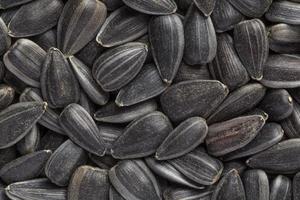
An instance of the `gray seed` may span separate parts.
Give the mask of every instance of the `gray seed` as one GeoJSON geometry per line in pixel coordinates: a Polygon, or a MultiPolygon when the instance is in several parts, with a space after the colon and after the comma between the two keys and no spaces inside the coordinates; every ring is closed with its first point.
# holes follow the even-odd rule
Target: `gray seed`
{"type": "Polygon", "coordinates": [[[121,0],[102,0],[105,4],[107,8],[109,11],[113,11],[124,5],[123,1],[121,0]]]}
{"type": "Polygon", "coordinates": [[[77,168],[85,163],[87,159],[87,155],[79,146],[75,145],[72,141],[68,140],[62,144],[58,149],[56,149],[49,159],[45,167],[45,173],[46,175],[50,180],[52,182],[59,186],[67,186],[71,177],[73,173],[77,168]]]}
{"type": "Polygon", "coordinates": [[[36,125],[33,126],[33,127],[21,141],[17,143],[17,148],[20,154],[21,153],[23,155],[35,152],[37,149],[39,145],[40,137],[40,131],[38,126],[36,125]]]}
{"type": "Polygon", "coordinates": [[[45,135],[40,139],[39,148],[38,148],[39,150],[48,149],[52,151],[53,152],[63,143],[66,141],[65,136],[61,135],[51,131],[47,131],[45,135]]]}
{"type": "Polygon", "coordinates": [[[159,0],[161,1],[153,0],[123,0],[123,1],[127,6],[140,12],[143,13],[151,15],[166,15],[171,14],[176,12],[177,8],[177,7],[176,3],[172,0],[159,0]]]}
{"type": "Polygon", "coordinates": [[[1,168],[0,172],[0,176],[3,181],[8,184],[12,183],[14,182],[23,181],[35,178],[39,176],[44,168],[47,161],[51,155],[52,152],[49,150],[41,150],[43,151],[34,152],[18,158],[6,164],[1,168]]]}
{"type": "Polygon", "coordinates": [[[272,22],[280,22],[290,24],[300,25],[300,4],[298,3],[293,2],[289,1],[274,1],[270,7],[270,8],[266,14],[267,15],[265,15],[268,20],[272,22]]]}
{"type": "MultiPolygon", "coordinates": [[[[0,20],[0,54],[3,55],[8,49],[11,45],[11,39],[8,34],[8,29],[5,23],[2,19],[1,17],[0,20]]],[[[0,1],[0,5],[1,7],[1,3],[0,1]]]]}
{"type": "Polygon", "coordinates": [[[0,110],[2,110],[6,108],[10,105],[11,105],[15,97],[15,89],[8,85],[0,85],[0,110]]]}
{"type": "Polygon", "coordinates": [[[37,35],[42,33],[50,29],[56,25],[63,8],[63,2],[60,0],[39,0],[37,1],[33,1],[27,4],[22,5],[21,7],[13,17],[10,22],[8,26],[10,36],[19,38],[20,37],[25,37],[37,35]]]}
{"type": "Polygon", "coordinates": [[[298,103],[294,102],[293,110],[291,115],[282,121],[281,120],[281,124],[285,134],[290,138],[300,138],[300,106],[298,103]]]}
{"type": "Polygon", "coordinates": [[[95,168],[90,166],[80,166],[74,173],[68,187],[68,199],[71,200],[94,200],[105,199],[107,200],[109,197],[109,191],[110,185],[108,177],[108,171],[99,168],[95,168]]]}
{"type": "Polygon", "coordinates": [[[5,9],[18,6],[29,2],[33,0],[13,0],[15,1],[7,0],[1,0],[0,3],[0,7],[1,9],[5,9]]]}
{"type": "Polygon", "coordinates": [[[127,84],[138,74],[142,67],[145,61],[147,55],[148,49],[146,45],[142,43],[132,42],[134,43],[128,43],[124,45],[116,47],[107,51],[98,58],[94,64],[92,73],[97,83],[106,91],[112,91],[117,90],[121,88],[127,84]]]}
{"type": "Polygon", "coordinates": [[[117,191],[127,200],[161,200],[161,194],[159,186],[154,176],[150,170],[143,161],[139,160],[128,160],[126,161],[122,161],[114,167],[109,171],[109,177],[112,184],[117,191]]]}
{"type": "Polygon", "coordinates": [[[196,5],[201,12],[207,17],[208,16],[210,16],[213,11],[217,0],[194,0],[195,5],[196,5]]]}
{"type": "Polygon", "coordinates": [[[11,146],[13,147],[9,147],[4,149],[0,149],[0,169],[6,164],[16,159],[18,155],[17,156],[17,151],[15,147],[16,146],[11,146]]]}
{"type": "Polygon", "coordinates": [[[264,13],[268,10],[273,1],[274,0],[229,0],[230,3],[238,10],[243,14],[249,17],[255,18],[256,17],[262,17],[264,13]]]}
{"type": "Polygon", "coordinates": [[[39,35],[33,37],[30,39],[36,43],[42,48],[46,51],[47,51],[52,47],[56,47],[56,40],[57,42],[56,35],[56,29],[51,29],[39,35]]]}
{"type": "Polygon", "coordinates": [[[243,174],[243,173],[247,168],[247,167],[244,162],[240,161],[230,161],[232,162],[228,162],[224,163],[224,168],[221,176],[224,176],[232,170],[236,170],[238,173],[239,174],[243,174]]]}
{"type": "Polygon", "coordinates": [[[206,65],[200,66],[191,66],[186,64],[182,62],[175,77],[174,82],[177,83],[182,81],[195,80],[199,79],[200,80],[211,80],[210,72],[209,71],[207,66],[206,65]]]}
{"type": "Polygon", "coordinates": [[[93,154],[89,153],[89,157],[92,162],[96,164],[96,165],[102,169],[106,169],[108,170],[110,169],[118,163],[118,160],[115,159],[109,155],[105,155],[101,157],[97,156],[93,154]]]}
{"type": "Polygon", "coordinates": [[[292,184],[291,180],[287,177],[286,176],[278,175],[273,181],[271,185],[270,198],[270,200],[292,200],[292,184]]]}
{"type": "Polygon", "coordinates": [[[135,40],[147,33],[148,23],[150,16],[135,11],[125,6],[118,9],[111,14],[106,20],[100,30],[96,38],[98,43],[105,47],[111,47],[116,46],[130,42],[135,40]]]}
{"type": "Polygon", "coordinates": [[[122,136],[123,130],[124,129],[116,126],[110,125],[98,125],[99,132],[105,143],[105,145],[107,148],[106,154],[110,154],[111,150],[112,147],[114,143],[121,134],[122,136]]]}
{"type": "Polygon", "coordinates": [[[213,190],[211,189],[202,190],[198,190],[183,188],[179,187],[173,188],[175,187],[170,187],[165,190],[164,189],[163,195],[165,199],[166,200],[210,200],[213,190]]]}
{"type": "Polygon", "coordinates": [[[293,180],[292,186],[293,190],[293,199],[296,200],[300,198],[300,174],[298,171],[298,173],[294,175],[293,180]]]}
{"type": "Polygon", "coordinates": [[[75,54],[91,41],[95,36],[104,22],[106,18],[107,13],[106,6],[101,1],[95,0],[91,0],[87,1],[83,0],[72,0],[67,2],[60,17],[58,24],[57,33],[57,41],[59,49],[65,54],[69,56],[75,54]]]}
{"type": "Polygon", "coordinates": [[[113,188],[115,187],[111,186],[109,192],[109,200],[126,200],[113,188]]]}
{"type": "Polygon", "coordinates": [[[158,147],[172,130],[172,126],[168,118],[161,112],[156,111],[143,116],[143,117],[132,122],[126,127],[122,135],[115,141],[111,151],[112,156],[115,158],[121,159],[136,158],[148,156],[154,153],[158,147]],[[151,140],[148,139],[151,138],[151,140]]]}

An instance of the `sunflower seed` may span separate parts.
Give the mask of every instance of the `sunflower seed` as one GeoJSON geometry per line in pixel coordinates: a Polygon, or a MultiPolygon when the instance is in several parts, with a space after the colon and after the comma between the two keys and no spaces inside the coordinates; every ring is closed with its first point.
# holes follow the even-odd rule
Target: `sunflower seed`
{"type": "Polygon", "coordinates": [[[47,51],[52,47],[56,47],[56,40],[57,42],[56,35],[56,31],[55,29],[51,29],[39,35],[35,36],[31,38],[32,40],[33,41],[46,51],[47,51]]]}
{"type": "Polygon", "coordinates": [[[201,144],[204,140],[208,132],[208,128],[205,120],[199,117],[193,117],[184,121],[175,128],[166,138],[156,151],[155,158],[159,160],[167,160],[179,157],[184,155],[191,151],[201,144]]]}
{"type": "Polygon", "coordinates": [[[69,59],[75,75],[80,84],[84,91],[89,97],[93,102],[99,105],[104,105],[108,102],[109,96],[109,94],[103,91],[101,87],[97,84],[93,78],[91,70],[83,63],[78,59],[72,56],[69,59]]]}
{"type": "Polygon", "coordinates": [[[198,190],[183,188],[179,187],[173,188],[171,187],[164,190],[163,195],[164,199],[167,200],[210,200],[213,190],[211,189],[202,190],[198,190]]]}
{"type": "Polygon", "coordinates": [[[153,0],[123,0],[124,3],[129,7],[142,13],[148,14],[151,15],[166,15],[171,14],[176,12],[177,8],[177,7],[176,3],[172,0],[159,0],[161,1],[153,0]]]}
{"type": "Polygon", "coordinates": [[[94,114],[95,110],[95,105],[86,94],[82,89],[80,92],[80,98],[78,104],[82,106],[91,116],[94,114]]]}
{"type": "Polygon", "coordinates": [[[270,7],[270,8],[266,14],[265,16],[269,21],[274,22],[280,22],[290,24],[300,25],[300,4],[295,2],[287,1],[274,1],[270,7]]]}
{"type": "Polygon", "coordinates": [[[126,200],[113,188],[115,187],[111,186],[109,192],[109,200],[126,200]]]}
{"type": "Polygon", "coordinates": [[[269,46],[266,28],[262,21],[258,19],[243,21],[236,25],[234,31],[234,35],[235,47],[237,51],[240,58],[248,72],[251,78],[257,80],[261,80],[263,75],[263,67],[267,60],[269,52],[269,46]]]}
{"type": "Polygon", "coordinates": [[[34,152],[18,158],[8,163],[1,168],[0,172],[0,176],[2,180],[6,183],[10,183],[27,180],[38,177],[44,168],[44,167],[52,152],[49,150],[44,150],[42,151],[34,152]]]}
{"type": "Polygon", "coordinates": [[[109,191],[110,185],[108,177],[108,171],[99,168],[95,168],[90,166],[80,166],[74,173],[70,181],[70,183],[68,187],[68,199],[71,200],[91,200],[108,199],[109,197],[109,191]]]}
{"type": "Polygon", "coordinates": [[[270,192],[270,200],[292,200],[292,184],[291,180],[287,177],[286,176],[278,175],[273,181],[271,185],[270,192]]]}
{"type": "Polygon", "coordinates": [[[293,190],[293,194],[294,200],[299,199],[300,197],[300,174],[298,171],[298,173],[294,175],[293,180],[292,186],[293,190]]]}
{"type": "Polygon", "coordinates": [[[280,54],[273,54],[275,55],[270,55],[264,68],[264,73],[263,71],[264,76],[262,80],[261,79],[261,83],[268,87],[273,88],[291,88],[300,87],[300,68],[298,67],[300,63],[300,56],[298,55],[280,54]]]}
{"type": "Polygon", "coordinates": [[[5,9],[18,6],[24,4],[28,3],[29,2],[33,0],[13,0],[15,1],[7,0],[1,0],[0,3],[0,7],[1,9],[5,9]]]}
{"type": "Polygon", "coordinates": [[[92,73],[97,83],[106,91],[112,91],[117,90],[121,88],[130,82],[138,73],[142,67],[145,61],[147,54],[148,49],[145,44],[133,42],[134,43],[128,43],[124,45],[116,47],[107,51],[98,58],[94,64],[92,73]]]}
{"type": "Polygon", "coordinates": [[[38,1],[33,1],[27,4],[22,5],[21,7],[13,17],[10,22],[8,26],[10,36],[19,38],[20,37],[25,37],[37,35],[42,33],[50,29],[56,25],[63,8],[63,2],[60,0],[36,0],[38,1]],[[36,12],[31,12],[34,10],[36,12]]]}
{"type": "Polygon", "coordinates": [[[295,173],[299,171],[300,167],[299,168],[300,158],[300,139],[289,139],[283,141],[264,151],[251,157],[246,161],[247,165],[253,168],[258,168],[263,169],[271,173],[279,173],[286,174],[295,173]]]}
{"type": "Polygon", "coordinates": [[[11,39],[8,34],[8,29],[5,23],[2,19],[1,17],[0,19],[0,42],[1,40],[0,45],[0,55],[3,55],[8,49],[11,45],[11,39]]]}
{"type": "Polygon", "coordinates": [[[230,172],[231,170],[235,170],[239,173],[237,174],[242,174],[246,169],[247,167],[244,162],[240,161],[230,161],[232,162],[228,162],[224,163],[224,168],[221,176],[223,176],[230,172]]]}
{"type": "Polygon", "coordinates": [[[46,52],[35,43],[27,39],[18,39],[10,48],[6,53],[3,58],[4,63],[7,69],[17,77],[24,82],[29,85],[35,87],[40,87],[40,75],[42,64],[46,56],[46,52]]]}
{"type": "Polygon", "coordinates": [[[191,81],[186,81],[175,84],[171,86],[160,96],[160,100],[161,104],[163,110],[170,119],[177,122],[182,121],[190,117],[197,116],[207,118],[216,107],[224,100],[228,93],[227,87],[218,81],[196,80],[191,81]]]}
{"type": "Polygon", "coordinates": [[[29,102],[20,103],[14,104],[8,107],[0,112],[0,127],[2,131],[0,133],[0,149],[6,148],[11,146],[15,144],[21,140],[31,129],[35,124],[41,117],[45,111],[48,103],[29,102]]]}
{"type": "Polygon", "coordinates": [[[207,66],[206,65],[200,66],[191,66],[186,64],[182,62],[175,77],[174,82],[179,82],[191,80],[198,80],[196,79],[203,80],[211,80],[210,72],[209,71],[207,66]]]}
{"type": "Polygon", "coordinates": [[[154,18],[150,21],[149,26],[149,39],[151,44],[152,54],[157,67],[162,78],[164,82],[168,83],[172,82],[177,72],[181,62],[183,56],[184,50],[184,30],[182,22],[180,18],[175,14],[171,14],[173,15],[159,16],[154,18]]]}
{"type": "Polygon", "coordinates": [[[123,130],[123,128],[111,125],[98,125],[99,132],[105,143],[106,148],[107,148],[106,154],[110,154],[111,149],[114,143],[121,134],[122,136],[123,130]]]}
{"type": "Polygon", "coordinates": [[[73,173],[77,168],[85,163],[87,159],[87,155],[79,146],[75,145],[72,141],[68,140],[65,142],[57,149],[55,151],[51,156],[48,161],[45,167],[45,173],[48,178],[55,184],[60,186],[64,186],[68,185],[70,179],[73,173]]]}
{"type": "Polygon", "coordinates": [[[246,197],[247,200],[269,200],[269,183],[268,178],[265,172],[261,170],[247,170],[243,175],[243,180],[246,197]]]}
{"type": "Polygon", "coordinates": [[[256,17],[262,17],[264,13],[268,10],[273,1],[273,0],[233,0],[229,0],[230,3],[238,10],[243,14],[249,17],[255,18],[256,17]]]}
{"type": "Polygon", "coordinates": [[[45,178],[41,178],[39,179],[29,180],[27,181],[14,183],[9,185],[5,190],[8,197],[12,200],[31,200],[35,199],[42,200],[66,200],[67,198],[67,192],[65,188],[58,187],[48,181],[49,180],[45,178]]]}
{"type": "Polygon", "coordinates": [[[94,65],[93,64],[95,61],[101,54],[105,49],[101,45],[96,42],[96,40],[92,40],[76,54],[76,58],[77,58],[80,60],[90,68],[94,65]]]}
{"type": "Polygon", "coordinates": [[[105,47],[111,47],[120,45],[129,42],[133,41],[137,39],[147,33],[148,22],[150,17],[149,15],[142,14],[131,9],[125,6],[118,9],[111,14],[106,20],[99,32],[96,39],[98,43],[105,47]]]}
{"type": "Polygon", "coordinates": [[[36,125],[34,125],[32,129],[30,131],[21,141],[17,143],[17,148],[19,152],[23,155],[35,152],[38,147],[40,138],[40,131],[38,126],[36,125]]]}
{"type": "Polygon", "coordinates": [[[140,72],[133,81],[128,84],[120,90],[116,98],[115,102],[118,106],[122,107],[123,106],[131,106],[145,101],[155,97],[159,95],[167,89],[168,85],[167,83],[163,82],[155,65],[153,64],[144,65],[140,72]]]}
{"type": "Polygon", "coordinates": [[[16,154],[18,154],[16,149],[15,146],[13,146],[8,148],[2,149],[0,149],[0,169],[6,164],[16,159],[18,155],[16,154]]]}
{"type": "Polygon", "coordinates": [[[264,111],[259,108],[255,108],[251,110],[250,111],[243,114],[242,116],[257,115],[263,116],[261,117],[264,118],[265,121],[269,120],[268,119],[268,114],[264,112],[264,111]]]}
{"type": "Polygon", "coordinates": [[[111,151],[112,156],[115,158],[121,159],[136,158],[148,156],[154,153],[158,147],[172,130],[172,126],[168,118],[161,112],[155,111],[144,116],[130,123],[125,129],[122,135],[115,141],[111,151]],[[151,141],[148,139],[151,138],[151,141]]]}
{"type": "Polygon", "coordinates": [[[160,189],[156,180],[154,176],[150,170],[143,161],[139,160],[129,160],[125,161],[122,161],[114,167],[109,171],[109,177],[112,184],[117,191],[127,200],[161,200],[161,194],[160,189]]]}
{"type": "Polygon", "coordinates": [[[8,85],[0,85],[0,110],[2,110],[6,108],[10,105],[11,105],[15,97],[15,89],[8,85]]]}
{"type": "Polygon", "coordinates": [[[51,131],[47,131],[43,137],[41,137],[38,150],[48,149],[54,152],[60,145],[66,141],[65,136],[61,135],[51,131]]]}
{"type": "Polygon", "coordinates": [[[107,8],[109,11],[113,11],[124,5],[123,1],[121,0],[102,0],[105,4],[107,8]]]}
{"type": "Polygon", "coordinates": [[[230,90],[236,89],[244,85],[249,81],[249,77],[246,69],[239,58],[235,50],[233,45],[233,41],[230,35],[226,33],[218,35],[217,39],[218,45],[217,53],[215,58],[209,65],[210,72],[213,78],[219,80],[226,85],[227,85],[230,90]]]}
{"type": "Polygon", "coordinates": [[[210,16],[213,11],[217,0],[193,0],[195,4],[198,8],[204,15],[205,17],[210,16]]]}
{"type": "Polygon", "coordinates": [[[118,160],[115,159],[109,155],[107,155],[100,157],[93,154],[89,153],[89,157],[91,161],[96,164],[96,165],[102,169],[106,169],[108,170],[110,169],[118,163],[118,160]]]}
{"type": "Polygon", "coordinates": [[[262,99],[265,95],[266,89],[265,87],[258,83],[251,83],[241,87],[229,94],[227,98],[222,102],[214,112],[207,120],[209,124],[218,122],[231,119],[240,115],[250,110],[256,106],[262,99]]]}
{"type": "Polygon", "coordinates": [[[184,34],[185,40],[184,59],[186,63],[192,65],[210,63],[216,55],[217,47],[217,43],[216,36],[213,24],[210,17],[204,17],[193,3],[189,9],[185,17],[184,22],[184,34]]]}
{"type": "MultiPolygon", "coordinates": [[[[145,35],[134,41],[137,42],[143,43],[148,46],[148,49],[151,49],[150,46],[151,48],[151,44],[150,43],[148,34],[145,35]]],[[[145,59],[145,63],[151,63],[155,62],[153,60],[152,52],[150,51],[148,51],[146,61],[145,59]]]]}
{"type": "Polygon", "coordinates": [[[227,154],[243,147],[249,143],[253,140],[264,125],[265,121],[262,116],[256,115],[239,117],[226,121],[214,124],[209,126],[208,134],[206,138],[206,143],[208,151],[211,155],[216,156],[221,156],[227,154]]]}
{"type": "Polygon", "coordinates": [[[291,115],[290,116],[286,118],[282,121],[281,122],[282,127],[286,135],[290,138],[299,138],[300,136],[300,131],[299,133],[300,127],[300,106],[298,103],[294,102],[293,110],[291,115]]]}
{"type": "Polygon", "coordinates": [[[8,85],[12,86],[18,94],[21,94],[23,91],[27,86],[27,84],[26,84],[21,80],[5,68],[5,74],[3,78],[3,82],[4,82],[8,85]]]}

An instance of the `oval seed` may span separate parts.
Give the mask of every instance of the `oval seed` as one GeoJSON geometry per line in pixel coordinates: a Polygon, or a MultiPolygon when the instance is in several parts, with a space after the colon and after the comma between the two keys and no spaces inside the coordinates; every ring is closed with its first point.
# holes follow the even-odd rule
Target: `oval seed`
{"type": "Polygon", "coordinates": [[[271,185],[270,192],[270,200],[291,200],[292,198],[292,184],[291,180],[287,177],[286,176],[278,175],[273,181],[271,185]]]}

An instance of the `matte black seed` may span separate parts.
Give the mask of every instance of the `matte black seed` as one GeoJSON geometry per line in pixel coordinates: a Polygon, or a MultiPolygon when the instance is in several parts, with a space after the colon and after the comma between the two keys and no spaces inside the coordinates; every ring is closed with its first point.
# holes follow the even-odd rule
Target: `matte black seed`
{"type": "Polygon", "coordinates": [[[278,175],[273,181],[271,184],[270,193],[270,200],[292,200],[292,184],[291,180],[287,177],[286,176],[278,175]]]}
{"type": "Polygon", "coordinates": [[[2,167],[3,166],[11,161],[16,159],[18,155],[17,155],[18,153],[15,146],[11,146],[13,147],[9,147],[4,149],[0,149],[0,170],[2,167]]]}
{"type": "Polygon", "coordinates": [[[206,16],[210,16],[210,15],[213,11],[217,0],[194,0],[195,5],[196,5],[201,12],[206,16]]]}
{"type": "Polygon", "coordinates": [[[164,196],[165,200],[210,200],[211,197],[213,192],[213,189],[211,188],[203,190],[197,190],[180,187],[170,187],[166,189],[165,189],[163,193],[163,198],[164,196]]]}
{"type": "Polygon", "coordinates": [[[0,7],[1,9],[5,9],[18,6],[29,2],[33,0],[13,0],[15,1],[7,0],[1,0],[0,3],[0,7]]]}
{"type": "Polygon", "coordinates": [[[105,49],[99,44],[94,40],[92,40],[76,54],[76,58],[77,58],[80,60],[90,68],[94,65],[93,64],[95,61],[101,54],[105,49]]]}
{"type": "Polygon", "coordinates": [[[300,6],[299,2],[285,1],[274,1],[270,7],[270,8],[266,14],[267,15],[265,15],[268,20],[272,22],[280,22],[289,24],[300,25],[300,15],[299,17],[300,11],[300,6]]]}
{"type": "Polygon", "coordinates": [[[298,103],[294,102],[293,110],[291,115],[283,120],[282,122],[281,120],[281,124],[285,134],[290,138],[300,138],[300,106],[298,103]]]}
{"type": "MultiPolygon", "coordinates": [[[[32,153],[36,151],[39,145],[40,139],[40,130],[38,125],[34,125],[33,127],[21,141],[17,143],[17,148],[20,154],[24,155],[30,153],[32,153]]],[[[47,150],[46,148],[45,150],[47,150]]]]}
{"type": "Polygon", "coordinates": [[[243,173],[242,181],[243,180],[245,190],[246,198],[248,200],[269,200],[269,183],[267,175],[264,171],[260,170],[248,170],[243,173]]]}
{"type": "Polygon", "coordinates": [[[177,7],[176,3],[172,0],[162,0],[158,1],[154,0],[123,0],[124,3],[129,7],[143,13],[151,15],[166,15],[171,14],[176,12],[177,8],[177,7]]]}
{"type": "Polygon", "coordinates": [[[274,0],[229,0],[230,3],[238,10],[243,14],[249,17],[255,18],[256,17],[262,17],[264,13],[268,10],[273,1],[274,0]]]}
{"type": "Polygon", "coordinates": [[[205,65],[195,66],[191,66],[186,64],[182,62],[175,77],[174,81],[175,83],[184,81],[193,80],[210,80],[212,79],[209,71],[207,66],[205,65]]]}
{"type": "Polygon", "coordinates": [[[56,47],[56,40],[57,42],[56,35],[56,29],[51,29],[39,35],[35,36],[31,38],[32,40],[33,41],[46,51],[47,51],[52,47],[56,47]]]}

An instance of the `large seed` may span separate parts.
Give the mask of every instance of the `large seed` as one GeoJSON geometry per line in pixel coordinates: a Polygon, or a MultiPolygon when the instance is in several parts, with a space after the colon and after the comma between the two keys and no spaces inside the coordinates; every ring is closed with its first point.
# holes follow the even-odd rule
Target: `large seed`
{"type": "Polygon", "coordinates": [[[197,190],[184,188],[178,187],[170,187],[163,191],[163,196],[165,199],[166,200],[210,200],[213,191],[211,188],[204,190],[197,190]]]}
{"type": "Polygon", "coordinates": [[[287,177],[286,176],[278,175],[273,181],[271,185],[270,192],[270,200],[292,200],[292,184],[291,180],[287,177]]]}
{"type": "Polygon", "coordinates": [[[251,18],[258,17],[262,17],[262,16],[269,8],[273,1],[274,0],[229,0],[230,3],[243,14],[249,17],[253,17],[251,18]]]}
{"type": "Polygon", "coordinates": [[[268,20],[272,22],[280,22],[290,24],[300,25],[300,5],[298,1],[298,3],[289,1],[274,1],[270,7],[270,8],[266,14],[267,15],[265,15],[268,20]]]}
{"type": "Polygon", "coordinates": [[[246,198],[248,200],[269,200],[269,183],[267,175],[264,171],[260,170],[247,170],[243,175],[243,181],[245,190],[246,198]]]}
{"type": "Polygon", "coordinates": [[[298,103],[294,102],[293,110],[291,115],[283,120],[282,122],[281,120],[281,124],[285,134],[290,138],[300,138],[300,106],[298,103]]]}
{"type": "Polygon", "coordinates": [[[115,158],[121,159],[136,158],[148,156],[154,153],[158,147],[172,130],[172,126],[168,118],[161,112],[156,111],[148,114],[141,118],[134,121],[128,125],[125,129],[123,134],[117,139],[112,148],[111,154],[115,158]],[[148,139],[151,138],[151,140],[148,139]]]}
{"type": "Polygon", "coordinates": [[[198,80],[196,79],[203,80],[211,80],[211,76],[207,66],[205,65],[195,66],[191,66],[186,64],[182,62],[175,77],[174,81],[175,83],[184,81],[193,80],[198,80]]]}
{"type": "Polygon", "coordinates": [[[40,132],[39,127],[38,125],[34,125],[33,127],[21,141],[17,143],[17,148],[20,153],[20,154],[24,155],[30,153],[32,153],[36,151],[38,147],[40,139],[40,132]]]}
{"type": "Polygon", "coordinates": [[[176,3],[172,0],[159,0],[161,1],[153,0],[123,0],[124,3],[129,7],[143,13],[151,15],[166,15],[171,14],[176,12],[177,8],[177,7],[176,3]]]}
{"type": "Polygon", "coordinates": [[[10,105],[11,105],[15,97],[15,89],[12,87],[7,85],[1,84],[0,87],[0,110],[2,110],[6,108],[10,105]]]}

